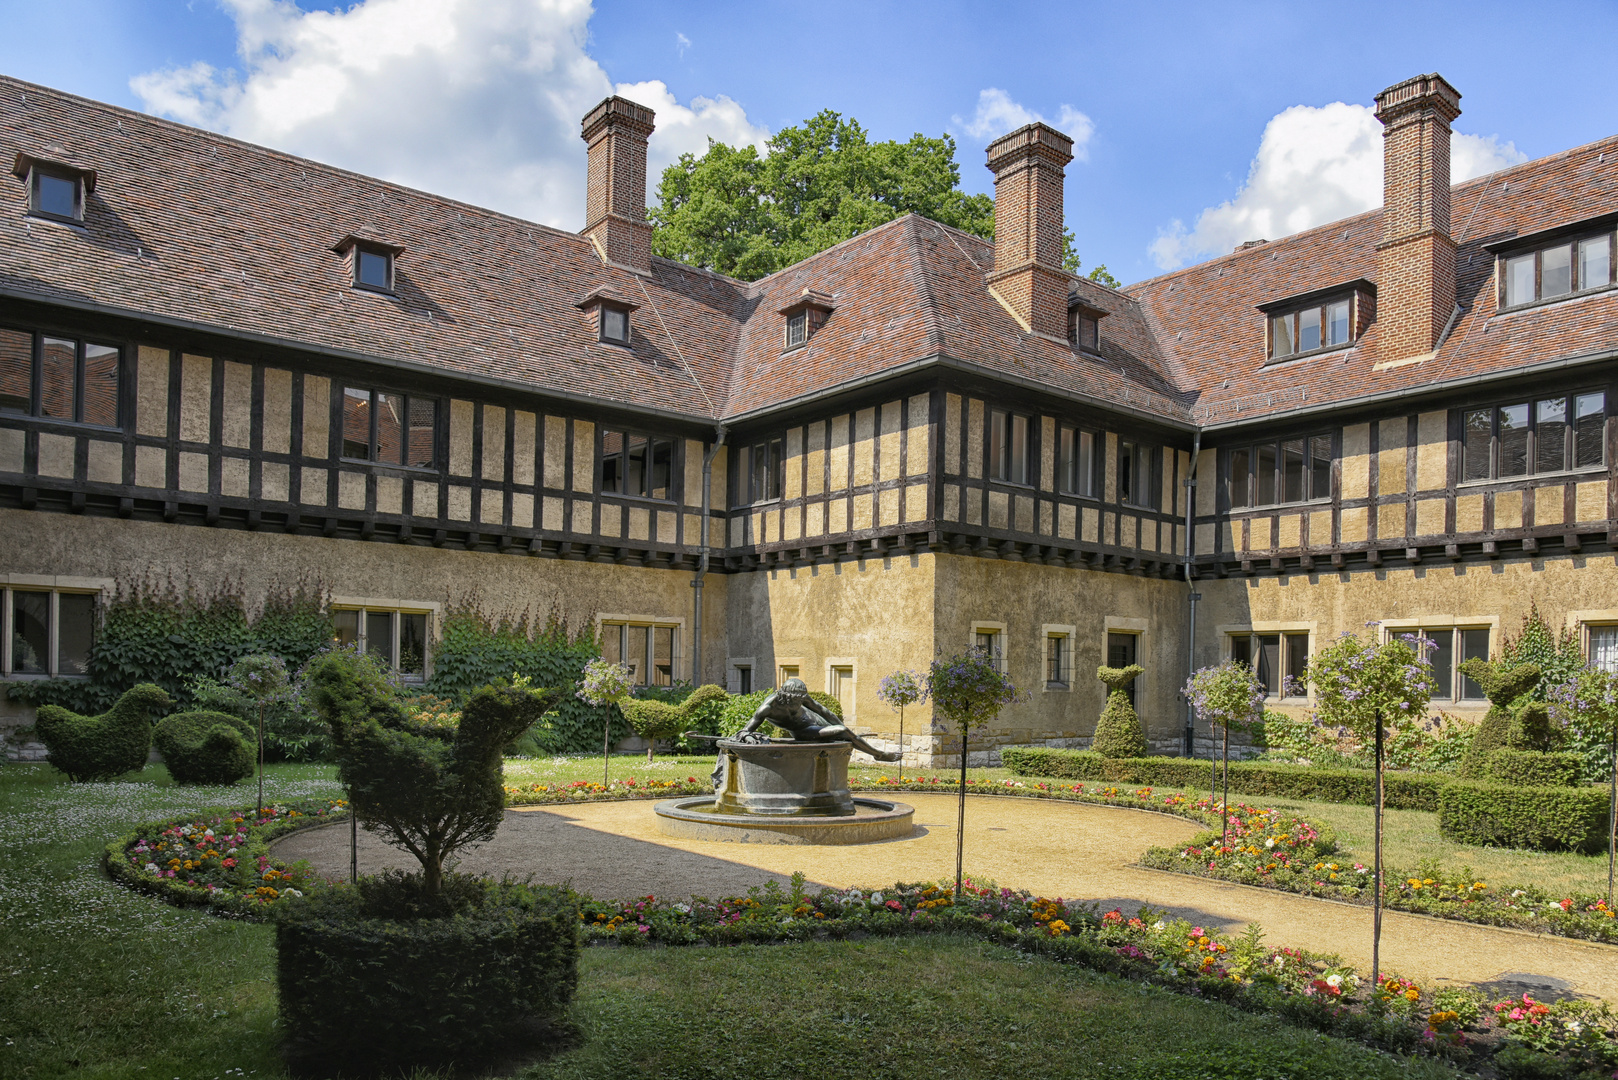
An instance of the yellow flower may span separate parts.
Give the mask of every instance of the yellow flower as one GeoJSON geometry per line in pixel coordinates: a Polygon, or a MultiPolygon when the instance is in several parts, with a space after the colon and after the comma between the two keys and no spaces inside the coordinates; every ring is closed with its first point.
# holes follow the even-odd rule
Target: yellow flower
{"type": "Polygon", "coordinates": [[[1419,999],[1419,992],[1414,987],[1405,992],[1405,998],[1413,1003],[1419,999]]]}

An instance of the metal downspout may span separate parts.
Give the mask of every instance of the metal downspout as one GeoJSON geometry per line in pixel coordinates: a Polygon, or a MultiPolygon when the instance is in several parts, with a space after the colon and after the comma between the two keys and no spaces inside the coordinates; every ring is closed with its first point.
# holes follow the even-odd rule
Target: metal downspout
{"type": "MultiPolygon", "coordinates": [[[[1201,597],[1193,585],[1192,568],[1194,525],[1194,505],[1197,482],[1196,474],[1200,452],[1200,432],[1194,435],[1190,474],[1185,482],[1186,496],[1186,516],[1184,552],[1184,579],[1188,586],[1189,620],[1187,647],[1187,674],[1189,680],[1195,669],[1195,657],[1194,650],[1196,627],[1197,604],[1201,597]]],[[[1184,737],[1184,753],[1187,758],[1194,757],[1194,712],[1191,700],[1186,696],[1186,717],[1184,737]]]]}
{"type": "Polygon", "coordinates": [[[724,444],[727,432],[725,424],[716,424],[716,441],[704,455],[702,473],[700,548],[698,567],[690,584],[694,591],[693,612],[692,683],[700,685],[702,676],[703,604],[704,579],[709,567],[710,555],[710,515],[712,462],[724,444]]]}

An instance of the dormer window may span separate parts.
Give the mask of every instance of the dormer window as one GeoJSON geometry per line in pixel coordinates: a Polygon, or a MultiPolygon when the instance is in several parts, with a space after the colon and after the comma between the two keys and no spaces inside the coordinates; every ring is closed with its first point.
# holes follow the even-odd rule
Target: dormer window
{"type": "Polygon", "coordinates": [[[604,343],[621,346],[630,346],[632,338],[631,314],[638,306],[633,300],[609,287],[601,287],[591,290],[574,305],[589,314],[593,310],[596,316],[596,328],[597,340],[604,343]]]}
{"type": "Polygon", "coordinates": [[[1350,284],[1261,305],[1260,310],[1266,314],[1266,352],[1269,361],[1274,362],[1352,345],[1357,337],[1357,328],[1362,324],[1361,307],[1370,288],[1369,282],[1350,284]]]}
{"type": "Polygon", "coordinates": [[[1609,215],[1598,232],[1594,222],[1572,227],[1562,227],[1529,237],[1521,237],[1488,246],[1498,257],[1499,305],[1501,309],[1517,308],[1610,287],[1614,283],[1613,226],[1609,215]]]}
{"type": "Polygon", "coordinates": [[[778,311],[785,318],[785,334],[784,349],[788,351],[805,346],[827,319],[834,308],[828,295],[805,289],[799,297],[778,311]]]}
{"type": "Polygon", "coordinates": [[[77,224],[83,222],[85,197],[95,189],[96,172],[62,161],[21,153],[14,160],[13,174],[26,182],[28,189],[28,212],[35,216],[77,224]]]}
{"type": "Polygon", "coordinates": [[[332,248],[336,253],[348,255],[353,286],[356,290],[393,293],[395,284],[395,261],[404,251],[404,247],[389,242],[374,228],[366,226],[347,235],[332,248]]]}
{"type": "Polygon", "coordinates": [[[1106,316],[1107,312],[1080,304],[1074,304],[1070,301],[1068,329],[1068,338],[1071,345],[1080,352],[1099,356],[1099,320],[1106,316]]]}

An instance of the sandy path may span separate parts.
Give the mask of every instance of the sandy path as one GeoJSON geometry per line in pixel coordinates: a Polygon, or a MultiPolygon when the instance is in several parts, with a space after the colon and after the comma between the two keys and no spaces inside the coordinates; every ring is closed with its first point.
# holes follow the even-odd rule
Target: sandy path
{"type": "MultiPolygon", "coordinates": [[[[801,870],[813,884],[847,887],[954,877],[955,799],[944,795],[902,793],[899,797],[916,807],[917,835],[903,840],[851,847],[752,845],[676,839],[659,834],[649,800],[511,810],[496,840],[464,857],[462,870],[535,876],[541,882],[571,881],[574,887],[597,897],[730,895],[801,870]]],[[[1147,846],[1178,844],[1199,830],[1192,822],[1142,811],[1008,798],[974,797],[967,803],[966,872],[1042,895],[1092,901],[1130,913],[1143,902],[1202,923],[1233,929],[1258,921],[1270,941],[1340,953],[1363,970],[1369,968],[1371,910],[1301,896],[1142,869],[1132,864],[1147,846]]],[[[1618,948],[1389,912],[1384,918],[1383,967],[1424,982],[1500,983],[1507,992],[1535,986],[1618,1000],[1618,948]]],[[[296,833],[275,845],[278,858],[307,859],[324,873],[347,876],[348,829],[337,826],[296,833]]],[[[361,831],[360,871],[414,866],[414,859],[361,831]]]]}

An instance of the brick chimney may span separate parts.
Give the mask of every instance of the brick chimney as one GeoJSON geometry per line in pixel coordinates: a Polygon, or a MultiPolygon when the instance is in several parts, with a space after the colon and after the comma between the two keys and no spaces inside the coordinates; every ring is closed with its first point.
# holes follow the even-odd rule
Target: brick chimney
{"type": "Polygon", "coordinates": [[[652,227],[646,220],[647,141],[654,128],[654,111],[615,95],[599,103],[582,120],[582,137],[588,145],[586,223],[581,233],[593,242],[604,261],[640,273],[650,273],[652,227]]]}
{"type": "Polygon", "coordinates": [[[1384,126],[1384,236],[1378,248],[1377,321],[1379,329],[1379,361],[1385,363],[1424,357],[1434,350],[1452,316],[1456,301],[1456,245],[1450,234],[1450,124],[1460,113],[1460,94],[1437,73],[1406,79],[1376,96],[1376,115],[1384,126]]]}
{"type": "Polygon", "coordinates": [[[994,270],[985,278],[992,294],[1031,332],[1067,341],[1068,295],[1072,276],[1061,269],[1064,220],[1063,187],[1065,166],[1072,160],[1072,139],[1045,124],[1034,122],[993,141],[987,149],[987,166],[995,177],[995,219],[994,270]]]}

